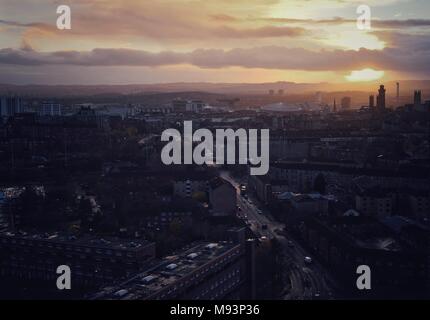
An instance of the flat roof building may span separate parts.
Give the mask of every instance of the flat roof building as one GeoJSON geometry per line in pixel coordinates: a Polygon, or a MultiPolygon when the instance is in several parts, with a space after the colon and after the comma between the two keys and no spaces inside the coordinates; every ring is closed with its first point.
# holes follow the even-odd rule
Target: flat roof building
{"type": "Polygon", "coordinates": [[[179,253],[165,257],[158,264],[118,285],[105,288],[91,297],[92,299],[151,300],[180,299],[201,300],[240,298],[240,292],[248,278],[248,269],[246,255],[246,245],[235,242],[222,241],[218,242],[202,242],[188,246],[179,253]]]}

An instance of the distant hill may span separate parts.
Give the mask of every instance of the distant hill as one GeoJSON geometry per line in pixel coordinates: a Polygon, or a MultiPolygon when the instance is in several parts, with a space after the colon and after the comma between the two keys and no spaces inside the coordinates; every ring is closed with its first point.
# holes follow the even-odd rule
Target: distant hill
{"type": "MultiPolygon", "coordinates": [[[[268,94],[269,90],[283,90],[285,95],[292,94],[307,94],[314,93],[318,91],[327,92],[376,92],[379,86],[379,82],[355,83],[305,83],[283,82],[275,82],[271,83],[182,83],[148,84],[110,85],[60,85],[56,86],[44,85],[22,85],[0,84],[0,94],[11,93],[27,96],[40,97],[64,97],[83,96],[106,95],[125,95],[159,93],[190,92],[201,92],[219,94],[268,94]]],[[[414,89],[421,89],[425,93],[430,91],[430,80],[409,80],[405,81],[400,81],[401,95],[409,96],[412,95],[414,89]]],[[[395,95],[396,89],[396,81],[384,82],[388,95],[395,95]]]]}

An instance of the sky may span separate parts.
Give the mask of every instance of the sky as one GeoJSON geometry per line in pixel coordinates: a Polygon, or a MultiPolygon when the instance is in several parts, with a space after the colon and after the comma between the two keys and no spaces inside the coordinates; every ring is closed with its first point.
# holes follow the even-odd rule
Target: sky
{"type": "Polygon", "coordinates": [[[0,0],[0,83],[27,84],[118,84],[196,82],[256,83],[282,81],[305,83],[329,82],[336,83],[422,79],[430,79],[430,0],[420,0],[200,0],[0,0]],[[57,8],[61,5],[68,5],[71,10],[71,30],[57,29],[57,8]],[[357,27],[357,7],[363,4],[369,6],[371,14],[371,29],[362,30],[357,27]]]}

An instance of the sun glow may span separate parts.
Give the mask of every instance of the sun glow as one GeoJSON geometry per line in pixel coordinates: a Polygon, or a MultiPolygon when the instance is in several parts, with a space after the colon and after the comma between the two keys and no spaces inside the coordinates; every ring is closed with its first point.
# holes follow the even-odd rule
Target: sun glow
{"type": "Polygon", "coordinates": [[[374,35],[358,30],[351,31],[349,30],[346,31],[341,29],[336,30],[334,29],[332,34],[325,39],[321,40],[326,44],[335,47],[342,48],[348,50],[358,50],[364,48],[370,50],[381,50],[385,48],[385,42],[380,40],[374,35]]]}
{"type": "Polygon", "coordinates": [[[351,82],[357,82],[372,81],[377,80],[383,77],[385,73],[384,71],[379,71],[368,68],[367,69],[350,71],[352,72],[349,75],[345,76],[345,79],[351,82]]]}

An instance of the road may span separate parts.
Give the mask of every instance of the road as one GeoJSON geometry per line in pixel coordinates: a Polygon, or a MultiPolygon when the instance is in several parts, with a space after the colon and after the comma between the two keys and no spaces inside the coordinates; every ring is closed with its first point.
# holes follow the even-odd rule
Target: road
{"type": "Polygon", "coordinates": [[[305,257],[310,255],[284,230],[285,225],[277,221],[267,212],[261,211],[262,206],[259,205],[257,200],[248,195],[247,199],[242,196],[240,192],[240,181],[230,176],[228,172],[221,171],[220,176],[231,183],[237,189],[237,204],[241,209],[238,214],[241,218],[250,223],[250,227],[254,232],[270,239],[276,238],[281,245],[283,251],[284,263],[287,270],[284,281],[286,284],[285,290],[280,298],[287,300],[332,299],[334,290],[330,287],[329,283],[335,282],[315,259],[309,264],[305,262],[305,257]],[[262,225],[268,226],[263,230],[262,225]]]}

